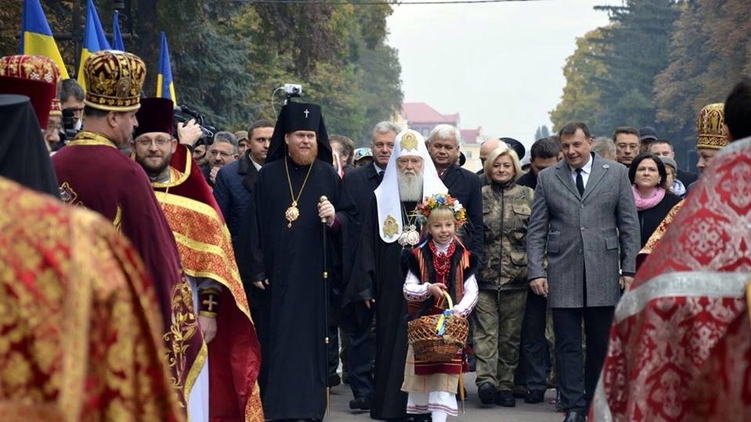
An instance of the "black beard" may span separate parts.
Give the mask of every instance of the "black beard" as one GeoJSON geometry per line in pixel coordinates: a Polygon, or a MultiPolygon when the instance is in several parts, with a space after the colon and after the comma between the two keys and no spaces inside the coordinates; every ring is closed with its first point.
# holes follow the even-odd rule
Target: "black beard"
{"type": "Polygon", "coordinates": [[[168,167],[170,159],[166,158],[159,166],[153,167],[146,163],[143,158],[136,156],[136,162],[141,166],[152,181],[153,181],[163,174],[168,167]]]}

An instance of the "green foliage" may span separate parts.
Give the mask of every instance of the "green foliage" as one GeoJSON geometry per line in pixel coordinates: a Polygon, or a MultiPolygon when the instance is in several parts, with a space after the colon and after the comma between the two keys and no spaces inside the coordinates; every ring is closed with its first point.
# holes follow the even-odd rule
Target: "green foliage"
{"type": "MultiPolygon", "coordinates": [[[[611,25],[602,29],[602,37],[596,41],[604,46],[601,60],[607,70],[602,77],[596,78],[595,82],[601,92],[600,100],[601,106],[593,130],[599,134],[609,135],[616,126],[629,125],[638,127],[646,125],[655,126],[656,118],[656,109],[653,102],[654,78],[668,66],[670,36],[675,22],[680,12],[677,0],[629,0],[621,7],[599,7],[600,10],[605,10],[610,14],[611,25]]],[[[658,124],[658,131],[663,128],[658,124]]]]}
{"type": "Polygon", "coordinates": [[[577,47],[574,53],[567,59],[563,70],[566,81],[561,101],[555,109],[549,113],[556,132],[567,123],[577,121],[583,121],[592,127],[596,127],[601,106],[601,88],[594,82],[602,79],[606,73],[606,68],[601,59],[605,48],[603,44],[594,42],[601,38],[601,30],[597,29],[589,32],[582,37],[578,38],[576,42],[577,47]]]}
{"type": "Polygon", "coordinates": [[[685,150],[693,148],[696,139],[695,118],[699,110],[706,104],[723,101],[728,92],[741,75],[751,73],[751,11],[746,0],[696,0],[685,6],[674,32],[671,43],[670,65],[656,78],[655,96],[659,119],[672,129],[675,140],[682,144],[680,149],[685,150]]]}
{"type": "MultiPolygon", "coordinates": [[[[299,83],[304,85],[304,96],[301,100],[321,104],[329,133],[341,133],[363,144],[375,123],[393,116],[402,103],[400,74],[401,70],[395,50],[386,45],[386,18],[393,12],[387,1],[377,5],[337,4],[292,4],[241,2],[229,0],[131,0],[135,39],[125,38],[126,49],[140,56],[148,66],[145,95],[155,95],[160,31],[166,31],[170,50],[172,69],[178,101],[204,113],[209,121],[223,128],[244,130],[257,118],[275,119],[283,96],[271,97],[274,89],[286,83],[299,83]]],[[[82,1],[41,0],[54,33],[70,33],[76,19],[83,26],[82,1]]],[[[4,55],[17,53],[20,26],[21,0],[0,0],[0,21],[14,23],[0,27],[0,51],[4,55]]],[[[75,72],[79,44],[74,41],[62,41],[57,42],[72,76],[75,72]]],[[[94,0],[106,33],[111,30],[112,2],[108,0],[94,0]]]]}

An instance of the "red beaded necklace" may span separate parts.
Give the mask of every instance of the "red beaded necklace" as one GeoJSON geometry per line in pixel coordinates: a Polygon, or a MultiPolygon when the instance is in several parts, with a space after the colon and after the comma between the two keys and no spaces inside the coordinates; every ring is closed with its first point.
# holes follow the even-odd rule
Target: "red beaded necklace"
{"type": "Polygon", "coordinates": [[[436,281],[444,280],[449,270],[451,263],[451,258],[455,251],[455,243],[451,240],[445,253],[441,252],[438,252],[434,241],[430,241],[429,246],[433,256],[432,259],[434,268],[436,275],[436,281]]]}

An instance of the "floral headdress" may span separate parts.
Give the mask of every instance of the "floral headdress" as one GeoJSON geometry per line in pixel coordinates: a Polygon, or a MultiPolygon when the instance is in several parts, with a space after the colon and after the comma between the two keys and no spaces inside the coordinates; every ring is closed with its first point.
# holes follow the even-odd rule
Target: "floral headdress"
{"type": "Polygon", "coordinates": [[[422,202],[418,204],[415,210],[417,219],[423,226],[426,223],[429,216],[432,211],[439,208],[445,208],[451,210],[453,213],[454,219],[460,227],[466,220],[466,211],[462,204],[455,198],[448,194],[434,194],[434,195],[426,197],[422,202]]]}

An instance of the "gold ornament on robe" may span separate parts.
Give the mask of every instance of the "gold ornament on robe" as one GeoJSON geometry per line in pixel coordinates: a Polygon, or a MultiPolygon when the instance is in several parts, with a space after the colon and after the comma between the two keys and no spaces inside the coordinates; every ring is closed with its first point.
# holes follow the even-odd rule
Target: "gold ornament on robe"
{"type": "Polygon", "coordinates": [[[383,226],[383,232],[386,237],[391,237],[395,236],[398,231],[398,227],[397,220],[393,216],[389,214],[384,221],[383,226]]]}
{"type": "Polygon", "coordinates": [[[297,202],[293,201],[291,205],[286,209],[285,214],[285,218],[287,219],[288,223],[287,227],[291,229],[292,223],[292,222],[296,221],[299,217],[299,210],[297,207],[297,202]]]}

